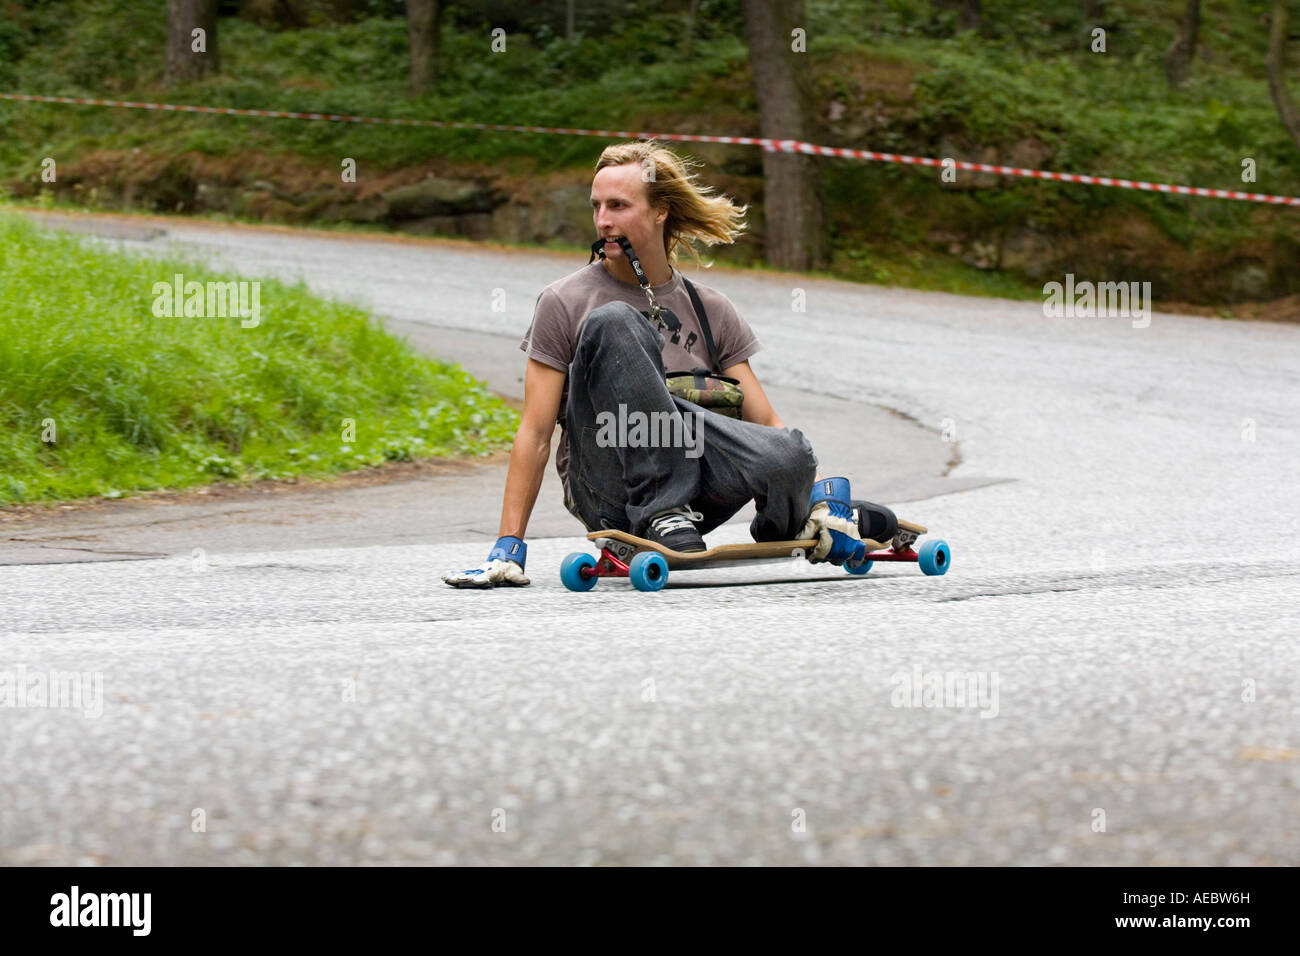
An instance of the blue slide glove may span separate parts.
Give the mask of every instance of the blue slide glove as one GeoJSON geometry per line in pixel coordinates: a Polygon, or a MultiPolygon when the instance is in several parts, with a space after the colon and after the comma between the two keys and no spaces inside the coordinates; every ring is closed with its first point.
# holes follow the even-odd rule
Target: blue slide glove
{"type": "Polygon", "coordinates": [[[483,565],[444,576],[443,581],[448,585],[459,588],[489,588],[497,586],[527,586],[531,581],[524,574],[527,546],[519,537],[506,536],[499,538],[483,565]]]}
{"type": "Polygon", "coordinates": [[[821,478],[815,483],[810,497],[811,511],[807,522],[799,535],[800,539],[817,538],[818,544],[807,558],[812,564],[824,561],[837,565],[860,563],[865,557],[866,547],[861,539],[858,525],[851,512],[851,494],[848,478],[821,478]]]}

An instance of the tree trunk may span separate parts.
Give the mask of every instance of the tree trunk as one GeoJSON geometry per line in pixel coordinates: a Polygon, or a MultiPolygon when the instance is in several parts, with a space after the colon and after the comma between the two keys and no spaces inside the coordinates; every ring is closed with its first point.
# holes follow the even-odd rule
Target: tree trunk
{"type": "MultiPolygon", "coordinates": [[[[791,32],[796,27],[806,27],[802,0],[741,0],[750,58],[763,138],[807,140],[810,94],[805,84],[809,71],[805,53],[793,52],[791,32]]],[[[823,216],[816,158],[796,153],[763,151],[765,231],[768,263],[778,268],[800,270],[823,266],[827,260],[827,246],[823,233],[823,216]]]]}
{"type": "Polygon", "coordinates": [[[410,87],[415,94],[427,92],[437,84],[441,26],[445,5],[437,0],[407,0],[407,12],[410,54],[410,87]]]}
{"type": "Polygon", "coordinates": [[[576,0],[566,0],[566,7],[565,30],[566,42],[572,44],[575,39],[575,4],[576,0]]]}
{"type": "Polygon", "coordinates": [[[1267,70],[1270,91],[1280,120],[1296,146],[1300,149],[1300,119],[1285,82],[1285,50],[1288,30],[1286,0],[1276,0],[1272,18],[1267,59],[1267,70]]]}
{"type": "Polygon", "coordinates": [[[1172,88],[1177,88],[1183,84],[1187,78],[1198,41],[1200,0],[1188,0],[1179,33],[1167,51],[1165,58],[1165,69],[1168,85],[1172,88]]]}
{"type": "Polygon", "coordinates": [[[688,9],[686,32],[684,55],[689,59],[691,55],[693,44],[693,38],[695,27],[699,0],[690,0],[689,11],[688,9]]]}
{"type": "Polygon", "coordinates": [[[169,0],[164,79],[168,83],[186,82],[219,71],[217,23],[217,0],[169,0]],[[193,32],[196,28],[203,30],[202,52],[196,52],[194,48],[197,43],[193,32]]]}

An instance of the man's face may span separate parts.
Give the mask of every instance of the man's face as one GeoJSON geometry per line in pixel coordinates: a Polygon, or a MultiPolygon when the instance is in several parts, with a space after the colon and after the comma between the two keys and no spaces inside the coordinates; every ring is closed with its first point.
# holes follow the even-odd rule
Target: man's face
{"type": "MultiPolygon", "coordinates": [[[[622,165],[605,167],[597,172],[592,182],[591,201],[594,223],[599,237],[609,239],[624,235],[631,244],[638,257],[644,259],[663,247],[662,226],[667,217],[667,208],[654,209],[649,206],[645,184],[641,177],[641,165],[636,162],[622,165]]],[[[608,241],[604,247],[605,255],[613,261],[623,257],[622,249],[616,242],[608,241]]]]}

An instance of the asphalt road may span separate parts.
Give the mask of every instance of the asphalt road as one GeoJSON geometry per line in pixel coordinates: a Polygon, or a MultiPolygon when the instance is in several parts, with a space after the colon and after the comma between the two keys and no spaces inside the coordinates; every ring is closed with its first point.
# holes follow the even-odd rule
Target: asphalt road
{"type": "MultiPolygon", "coordinates": [[[[897,409],[908,427],[889,433],[864,412],[815,441],[823,461],[850,461],[854,478],[896,443],[938,450],[913,477],[919,493],[882,496],[951,543],[953,571],[937,579],[897,564],[860,578],[797,563],[674,576],[665,592],[647,596],[610,581],[581,596],[563,590],[555,569],[582,541],[571,531],[530,541],[531,588],[481,593],[446,589],[437,575],[477,560],[496,515],[474,516],[488,531],[347,546],[192,547],[192,534],[161,549],[162,558],[0,567],[0,678],[21,676],[76,671],[90,676],[61,706],[0,706],[0,863],[1119,864],[1294,864],[1300,861],[1300,710],[1296,688],[1300,511],[1293,498],[1300,461],[1300,327],[1157,314],[1144,329],[1123,318],[1045,319],[1040,305],[723,271],[706,279],[731,296],[767,347],[754,364],[774,389],[897,409]],[[806,290],[807,312],[791,315],[793,288],[806,290]]],[[[555,257],[447,244],[402,244],[257,231],[182,228],[122,243],[143,252],[173,244],[248,274],[293,274],[399,321],[464,335],[480,332],[493,288],[507,289],[500,338],[523,332],[536,290],[575,264],[555,257]]],[[[712,540],[744,540],[743,526],[730,525],[712,540]]]]}

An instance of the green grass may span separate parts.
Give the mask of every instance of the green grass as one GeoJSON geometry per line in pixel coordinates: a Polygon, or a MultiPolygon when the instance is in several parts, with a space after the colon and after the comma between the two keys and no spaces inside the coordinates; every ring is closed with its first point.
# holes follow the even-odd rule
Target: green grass
{"type": "Polygon", "coordinates": [[[835,278],[881,285],[957,294],[1027,300],[1042,300],[1042,287],[1012,275],[994,270],[981,270],[951,257],[930,252],[897,250],[892,252],[882,252],[867,248],[855,248],[839,252],[830,275],[835,278]]]}
{"type": "Polygon", "coordinates": [[[320,476],[416,457],[487,454],[510,443],[518,415],[457,366],[424,358],[376,325],[364,311],[312,297],[300,286],[262,280],[260,323],[245,329],[238,318],[157,317],[153,286],[181,272],[187,280],[233,280],[192,262],[133,258],[98,249],[72,237],[38,229],[18,216],[0,210],[0,505],[101,496],[117,497],[137,491],[231,481],[320,476]]]}

